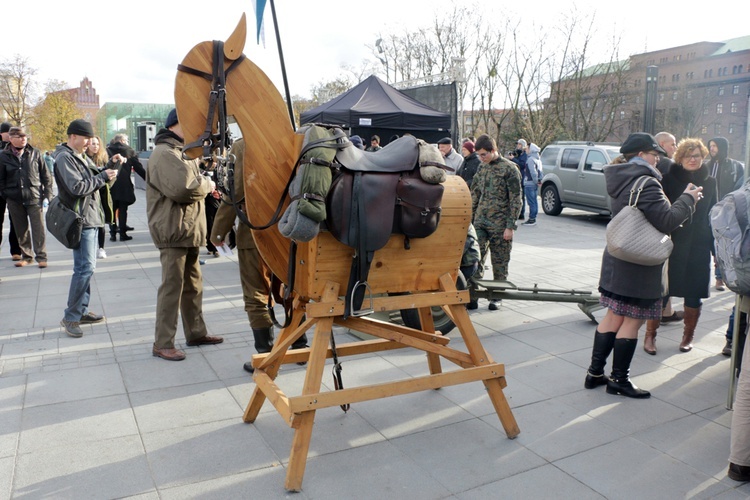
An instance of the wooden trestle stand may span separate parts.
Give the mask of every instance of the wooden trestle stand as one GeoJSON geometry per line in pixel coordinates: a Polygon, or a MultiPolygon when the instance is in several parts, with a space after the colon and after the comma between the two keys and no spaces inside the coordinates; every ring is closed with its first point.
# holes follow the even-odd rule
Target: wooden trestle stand
{"type": "Polygon", "coordinates": [[[506,385],[504,365],[493,361],[484,348],[464,307],[469,300],[469,292],[457,290],[455,284],[471,213],[471,200],[465,183],[457,177],[448,176],[439,229],[428,238],[411,240],[411,250],[404,250],[403,236],[394,235],[383,249],[376,252],[369,276],[369,283],[375,295],[373,302],[375,312],[417,308],[422,322],[422,331],[365,317],[343,318],[344,302],[340,296],[344,293],[353,249],[339,243],[328,233],[322,233],[311,242],[300,245],[297,256],[296,296],[290,326],[282,330],[271,352],[253,356],[255,388],[242,419],[248,423],[255,421],[265,400],[269,400],[294,433],[285,485],[286,490],[297,491],[301,489],[316,410],[320,409],[482,380],[508,438],[515,438],[520,431],[503,392],[506,385]],[[429,375],[399,381],[321,392],[325,360],[333,357],[329,342],[334,324],[371,335],[378,339],[336,345],[338,358],[355,355],[409,347],[426,352],[429,375]],[[307,361],[306,374],[301,396],[289,396],[274,382],[282,364],[307,361]],[[430,309],[440,305],[454,321],[469,352],[464,352],[448,347],[449,338],[435,332],[430,309]],[[309,348],[287,352],[292,343],[314,325],[315,331],[309,348]],[[440,357],[456,364],[463,369],[442,373],[440,357]],[[387,295],[410,291],[407,295],[387,295]]]}

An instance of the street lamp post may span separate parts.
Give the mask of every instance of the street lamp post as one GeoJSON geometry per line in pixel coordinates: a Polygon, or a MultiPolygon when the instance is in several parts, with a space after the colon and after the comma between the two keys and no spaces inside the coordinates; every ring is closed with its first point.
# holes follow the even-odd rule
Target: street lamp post
{"type": "Polygon", "coordinates": [[[654,65],[646,67],[646,84],[645,105],[643,131],[652,134],[654,133],[657,96],[658,66],[652,66],[654,65]]]}

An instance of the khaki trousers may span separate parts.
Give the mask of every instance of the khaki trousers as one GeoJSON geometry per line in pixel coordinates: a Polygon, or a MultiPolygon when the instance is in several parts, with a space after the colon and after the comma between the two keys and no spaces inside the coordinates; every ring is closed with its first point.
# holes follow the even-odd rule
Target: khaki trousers
{"type": "MultiPolygon", "coordinates": [[[[750,342],[746,340],[742,355],[742,367],[736,389],[732,415],[731,426],[730,452],[729,461],[737,465],[744,466],[750,466],[750,342]]],[[[743,302],[743,310],[747,305],[743,302]]]]}
{"type": "Polygon", "coordinates": [[[174,348],[174,342],[178,320],[178,310],[181,315],[185,340],[190,341],[198,339],[208,335],[202,312],[202,276],[199,263],[200,248],[196,247],[186,247],[184,248],[159,248],[162,271],[162,282],[157,293],[155,336],[155,347],[160,348],[174,348]]]}
{"type": "Polygon", "coordinates": [[[256,329],[269,328],[273,323],[266,307],[270,290],[271,272],[265,264],[256,248],[238,249],[238,257],[242,290],[245,307],[251,327],[256,329]]]}

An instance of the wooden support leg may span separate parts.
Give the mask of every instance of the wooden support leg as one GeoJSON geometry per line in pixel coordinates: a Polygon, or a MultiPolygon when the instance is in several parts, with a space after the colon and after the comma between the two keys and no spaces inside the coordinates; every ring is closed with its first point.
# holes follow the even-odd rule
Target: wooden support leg
{"type": "MultiPolygon", "coordinates": [[[[250,399],[243,416],[243,422],[248,423],[254,422],[258,415],[266,398],[265,394],[256,386],[250,399]]],[[[290,325],[281,331],[280,336],[283,336],[287,330],[293,330],[300,325],[304,316],[304,311],[302,308],[302,304],[295,300],[290,325]]],[[[273,381],[278,374],[281,364],[279,361],[265,371],[273,381]]]]}
{"type": "MultiPolygon", "coordinates": [[[[476,366],[484,365],[494,362],[485,350],[478,337],[464,305],[455,304],[449,306],[455,323],[461,334],[467,347],[470,356],[476,366]]],[[[513,439],[521,432],[518,426],[509,404],[503,393],[503,389],[507,384],[504,377],[500,379],[490,379],[484,381],[488,394],[508,438],[513,439]]],[[[456,287],[450,277],[443,276],[441,280],[441,286],[445,291],[456,287]]]]}
{"type": "MultiPolygon", "coordinates": [[[[310,410],[295,415],[292,425],[295,429],[285,483],[285,488],[290,491],[300,491],[303,479],[316,410],[310,410]]],[[[328,317],[318,320],[311,347],[309,362],[307,367],[305,380],[302,394],[319,394],[322,383],[322,379],[334,317],[328,317]]],[[[326,287],[326,292],[323,298],[323,302],[335,302],[338,298],[339,284],[329,282],[326,287]]]]}
{"type": "MultiPolygon", "coordinates": [[[[430,333],[435,333],[434,322],[432,317],[431,308],[427,307],[423,307],[418,309],[422,331],[430,333]]],[[[437,354],[429,352],[426,353],[429,370],[431,374],[435,374],[442,373],[440,358],[437,354]]]]}

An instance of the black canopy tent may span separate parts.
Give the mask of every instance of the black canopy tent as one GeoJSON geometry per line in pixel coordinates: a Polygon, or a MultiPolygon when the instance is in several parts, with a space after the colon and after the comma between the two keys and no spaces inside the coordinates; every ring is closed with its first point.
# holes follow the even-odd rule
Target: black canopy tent
{"type": "Polygon", "coordinates": [[[372,75],[353,88],[321,106],[302,113],[300,123],[323,123],[339,125],[350,130],[351,135],[360,135],[367,147],[372,135],[380,135],[382,145],[387,144],[391,136],[409,133],[428,142],[433,142],[450,135],[451,118],[450,114],[438,111],[404,94],[372,75]]]}

